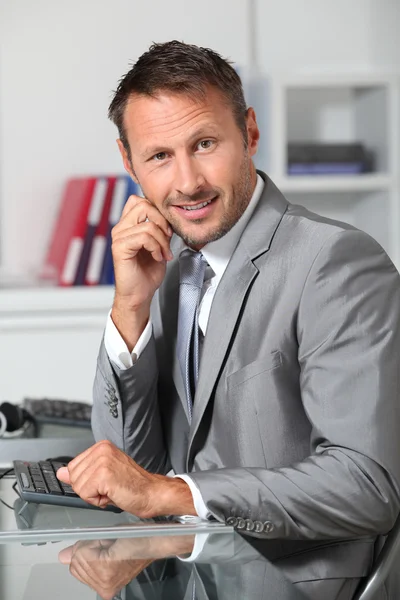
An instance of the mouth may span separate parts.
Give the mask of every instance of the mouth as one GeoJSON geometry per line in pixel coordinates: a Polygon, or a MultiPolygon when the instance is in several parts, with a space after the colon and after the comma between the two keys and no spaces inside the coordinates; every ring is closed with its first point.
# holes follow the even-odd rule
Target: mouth
{"type": "Polygon", "coordinates": [[[201,219],[207,217],[213,210],[216,202],[219,196],[215,196],[215,197],[203,202],[201,202],[194,204],[180,205],[182,206],[175,205],[173,208],[181,215],[185,218],[190,220],[195,219],[201,219]]]}

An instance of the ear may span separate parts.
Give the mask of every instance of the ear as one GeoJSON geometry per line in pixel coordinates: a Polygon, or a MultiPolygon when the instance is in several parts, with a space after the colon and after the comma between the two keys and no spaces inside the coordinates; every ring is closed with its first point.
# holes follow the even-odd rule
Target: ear
{"type": "Polygon", "coordinates": [[[139,184],[139,183],[135,174],[132,167],[132,164],[128,156],[128,154],[125,147],[122,142],[121,139],[117,139],[117,143],[123,162],[124,168],[135,182],[135,183],[139,184]]]}
{"type": "Polygon", "coordinates": [[[256,154],[258,147],[258,142],[260,137],[260,133],[257,124],[255,110],[250,106],[247,111],[246,118],[249,156],[253,156],[256,154]]]}

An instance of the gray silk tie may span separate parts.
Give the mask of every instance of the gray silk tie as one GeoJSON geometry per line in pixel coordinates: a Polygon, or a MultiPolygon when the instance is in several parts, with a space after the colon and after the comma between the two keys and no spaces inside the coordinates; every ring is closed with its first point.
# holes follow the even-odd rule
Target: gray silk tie
{"type": "Polygon", "coordinates": [[[184,383],[190,421],[192,416],[192,405],[195,387],[197,383],[199,362],[198,357],[199,350],[198,335],[198,309],[204,277],[206,262],[201,252],[194,252],[190,250],[184,250],[180,255],[179,261],[180,269],[180,281],[177,342],[177,354],[184,383]]]}

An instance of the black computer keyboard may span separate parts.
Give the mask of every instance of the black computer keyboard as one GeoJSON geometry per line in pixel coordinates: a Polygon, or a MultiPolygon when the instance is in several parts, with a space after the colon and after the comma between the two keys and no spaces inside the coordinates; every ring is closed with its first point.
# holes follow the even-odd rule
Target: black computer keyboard
{"type": "MultiPolygon", "coordinates": [[[[86,502],[75,493],[70,485],[64,483],[58,480],[56,474],[57,470],[61,467],[66,466],[66,463],[48,460],[49,461],[31,462],[18,460],[13,462],[15,474],[20,495],[24,500],[38,504],[47,504],[83,508],[97,509],[98,508],[86,502]]],[[[115,512],[123,512],[118,508],[109,504],[105,509],[115,512]]]]}
{"type": "Polygon", "coordinates": [[[91,424],[91,414],[92,406],[82,402],[45,398],[24,398],[23,407],[34,417],[39,424],[44,423],[48,423],[62,425],[76,426],[90,428],[91,424]]]}

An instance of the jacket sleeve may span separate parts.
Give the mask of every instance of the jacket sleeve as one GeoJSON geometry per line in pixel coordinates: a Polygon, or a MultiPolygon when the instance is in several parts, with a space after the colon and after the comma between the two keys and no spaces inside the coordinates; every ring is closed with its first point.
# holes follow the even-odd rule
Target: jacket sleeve
{"type": "Polygon", "coordinates": [[[170,468],[163,435],[159,410],[157,389],[158,371],[154,337],[152,336],[139,358],[132,367],[122,370],[111,363],[106,351],[103,339],[100,349],[93,389],[92,430],[96,441],[107,439],[125,452],[144,468],[154,473],[167,473],[170,468]]]}
{"type": "Polygon", "coordinates": [[[347,538],[383,534],[391,529],[400,510],[399,484],[400,478],[400,294],[399,275],[382,248],[366,234],[350,229],[336,232],[325,243],[314,260],[304,285],[297,316],[298,358],[301,370],[300,381],[302,404],[312,427],[309,456],[297,464],[269,470],[260,468],[232,468],[190,473],[212,515],[218,520],[236,523],[248,519],[269,524],[261,532],[245,531],[258,537],[300,539],[347,538]]]}

